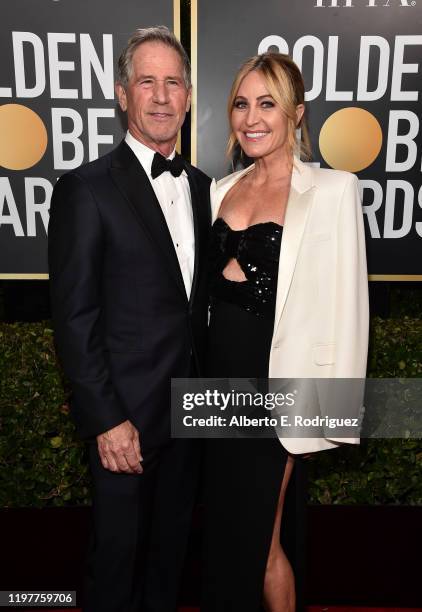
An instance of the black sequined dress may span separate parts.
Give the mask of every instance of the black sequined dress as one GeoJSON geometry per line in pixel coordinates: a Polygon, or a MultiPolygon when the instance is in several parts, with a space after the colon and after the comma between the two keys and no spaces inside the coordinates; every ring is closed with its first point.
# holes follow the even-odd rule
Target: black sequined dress
{"type": "MultiPolygon", "coordinates": [[[[279,493],[287,459],[287,453],[276,437],[262,438],[210,439],[206,444],[204,582],[201,612],[260,612],[261,608],[265,570],[272,534],[279,493]]],[[[240,231],[233,231],[221,217],[213,225],[210,250],[210,293],[211,301],[207,377],[267,378],[275,311],[279,257],[283,230],[282,226],[272,222],[258,223],[240,231]],[[236,258],[247,279],[243,282],[229,281],[223,275],[223,271],[231,258],[236,258]]],[[[283,548],[289,556],[296,574],[298,569],[296,561],[298,544],[294,537],[296,529],[294,523],[296,492],[292,490],[283,510],[282,533],[283,548]]],[[[292,480],[289,489],[295,489],[292,480]]]]}
{"type": "Polygon", "coordinates": [[[218,218],[213,225],[210,255],[211,265],[210,291],[212,303],[212,310],[220,302],[225,302],[237,305],[241,309],[258,317],[273,322],[276,297],[279,256],[283,227],[272,222],[255,224],[244,230],[234,231],[229,226],[222,218],[218,218]],[[231,257],[237,260],[247,280],[243,282],[230,281],[223,276],[223,271],[231,257]]]}

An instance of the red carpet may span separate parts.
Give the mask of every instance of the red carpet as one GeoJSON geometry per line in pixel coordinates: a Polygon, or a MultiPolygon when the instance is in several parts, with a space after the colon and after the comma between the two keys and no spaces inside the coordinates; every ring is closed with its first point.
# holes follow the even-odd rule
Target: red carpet
{"type": "Polygon", "coordinates": [[[306,612],[422,612],[422,608],[397,608],[393,607],[373,608],[359,607],[337,606],[310,606],[306,608],[306,612]]]}
{"type": "MultiPolygon", "coordinates": [[[[357,608],[346,606],[308,606],[305,612],[422,612],[422,608],[357,608]]],[[[82,612],[81,608],[61,608],[57,610],[53,610],[50,608],[43,610],[37,608],[38,612],[82,612]]],[[[199,608],[180,608],[178,612],[200,612],[199,608]]],[[[36,608],[32,608],[33,611],[36,608]]],[[[29,609],[27,612],[31,612],[29,609]]]]}

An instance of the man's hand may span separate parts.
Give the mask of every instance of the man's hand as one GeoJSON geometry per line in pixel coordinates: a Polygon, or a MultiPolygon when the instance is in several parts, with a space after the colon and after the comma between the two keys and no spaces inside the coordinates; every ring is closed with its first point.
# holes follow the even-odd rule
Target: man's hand
{"type": "Polygon", "coordinates": [[[108,431],[97,436],[98,451],[104,468],[117,473],[136,473],[140,474],[144,471],[140,462],[143,460],[141,455],[139,437],[138,431],[128,419],[122,423],[108,431]]]}

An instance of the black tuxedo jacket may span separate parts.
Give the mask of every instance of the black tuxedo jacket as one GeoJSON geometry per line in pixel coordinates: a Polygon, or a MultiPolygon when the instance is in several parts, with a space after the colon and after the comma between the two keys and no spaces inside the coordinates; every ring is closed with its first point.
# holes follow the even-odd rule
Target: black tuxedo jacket
{"type": "Polygon", "coordinates": [[[61,177],[54,189],[51,206],[49,232],[49,261],[52,310],[57,351],[73,390],[71,407],[80,435],[84,438],[94,437],[128,419],[139,429],[142,447],[156,446],[168,439],[170,434],[170,377],[189,377],[192,361],[201,374],[204,359],[207,321],[207,248],[210,224],[209,177],[186,162],[192,202],[195,240],[195,263],[191,296],[188,300],[173,243],[160,206],[146,174],[133,152],[124,141],[114,151],[61,177]]]}

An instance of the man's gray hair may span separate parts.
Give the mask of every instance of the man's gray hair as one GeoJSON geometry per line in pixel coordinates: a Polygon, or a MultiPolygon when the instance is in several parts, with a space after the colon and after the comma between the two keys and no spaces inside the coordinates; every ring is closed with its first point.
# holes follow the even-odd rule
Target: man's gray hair
{"type": "Polygon", "coordinates": [[[157,42],[172,48],[178,53],[183,65],[183,72],[185,85],[189,89],[191,85],[191,68],[189,58],[185,50],[182,45],[173,33],[165,26],[157,26],[153,27],[136,29],[129,39],[126,47],[122,52],[119,58],[117,68],[117,82],[126,89],[132,73],[133,67],[132,63],[133,55],[137,48],[142,44],[148,42],[157,42]]]}

